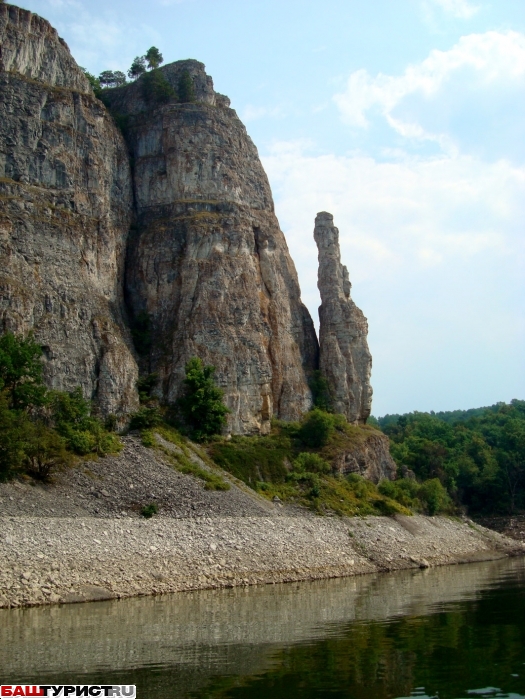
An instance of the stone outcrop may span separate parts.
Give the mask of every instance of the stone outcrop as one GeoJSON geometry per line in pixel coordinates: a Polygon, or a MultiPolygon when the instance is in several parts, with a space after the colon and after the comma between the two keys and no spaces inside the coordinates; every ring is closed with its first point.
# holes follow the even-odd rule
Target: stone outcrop
{"type": "Polygon", "coordinates": [[[351,424],[364,424],[371,412],[372,389],[370,385],[371,357],[367,343],[368,326],[366,318],[350,297],[351,286],[347,268],[341,264],[338,229],[334,226],[332,214],[321,212],[316,217],[314,235],[319,255],[318,287],[321,295],[321,305],[319,309],[320,327],[319,341],[320,345],[319,368],[328,381],[334,411],[345,415],[351,424]]]}
{"type": "Polygon", "coordinates": [[[342,451],[333,459],[332,464],[334,472],[344,476],[354,473],[377,484],[383,480],[396,480],[397,467],[389,451],[389,440],[387,436],[376,430],[372,431],[361,442],[354,445],[352,449],[342,451]]]}
{"type": "Polygon", "coordinates": [[[223,389],[230,412],[229,429],[235,433],[268,433],[272,415],[287,420],[297,419],[312,405],[308,377],[318,364],[318,345],[312,321],[301,299],[296,271],[276,218],[269,184],[255,147],[226,97],[214,93],[212,80],[198,61],[181,61],[159,69],[175,90],[182,71],[187,70],[193,79],[197,102],[152,104],[145,101],[143,79],[108,93],[109,108],[126,122],[126,137],[134,165],[136,227],[128,251],[126,294],[132,320],[147,325],[149,350],[143,351],[141,370],[159,374],[158,397],[172,404],[180,394],[185,364],[193,355],[216,367],[216,380],[223,389]]]}
{"type": "Polygon", "coordinates": [[[68,391],[80,384],[86,397],[95,399],[103,413],[124,414],[137,408],[137,367],[125,321],[122,284],[128,231],[132,215],[132,188],[128,155],[124,140],[101,102],[95,99],[85,76],[73,60],[66,45],[49,23],[28,11],[0,3],[0,95],[0,328],[17,332],[33,331],[36,339],[44,346],[46,380],[51,387],[68,391]]]}

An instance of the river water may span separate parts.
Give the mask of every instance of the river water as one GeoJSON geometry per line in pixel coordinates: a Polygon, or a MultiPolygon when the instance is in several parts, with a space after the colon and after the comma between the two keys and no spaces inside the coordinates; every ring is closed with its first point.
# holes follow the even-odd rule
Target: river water
{"type": "Polygon", "coordinates": [[[107,602],[0,611],[0,683],[79,684],[136,684],[138,699],[270,698],[391,699],[401,697],[438,697],[444,699],[483,697],[525,698],[525,558],[492,562],[306,583],[206,591],[107,602]]]}

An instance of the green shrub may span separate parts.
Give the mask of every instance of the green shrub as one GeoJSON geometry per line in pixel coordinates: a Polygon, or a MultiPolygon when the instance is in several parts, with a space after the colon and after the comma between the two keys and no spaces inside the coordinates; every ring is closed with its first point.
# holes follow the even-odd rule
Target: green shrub
{"type": "Polygon", "coordinates": [[[100,83],[99,79],[85,69],[81,67],[80,68],[84,73],[88,80],[94,93],[95,97],[100,99],[102,94],[102,87],[100,83]]]}
{"type": "Polygon", "coordinates": [[[326,412],[329,412],[331,408],[331,397],[329,385],[327,380],[320,370],[315,370],[312,375],[309,381],[310,390],[312,391],[312,395],[314,406],[326,412]]]}
{"type": "Polygon", "coordinates": [[[318,454],[307,452],[301,452],[293,462],[293,471],[319,473],[330,473],[331,469],[330,464],[321,458],[318,454]]]}
{"type": "Polygon", "coordinates": [[[415,480],[409,479],[399,479],[395,481],[384,480],[379,483],[378,490],[381,494],[398,502],[408,508],[421,509],[418,497],[420,486],[415,480]]]}
{"type": "Polygon", "coordinates": [[[84,399],[80,386],[71,392],[48,391],[43,384],[41,359],[42,349],[33,339],[31,335],[25,338],[16,337],[10,332],[0,337],[0,478],[9,478],[18,472],[25,471],[42,480],[48,479],[53,469],[71,461],[70,452],[82,455],[93,453],[100,455],[118,452],[122,446],[118,436],[107,430],[100,420],[92,416],[90,403],[84,399]]]}
{"type": "Polygon", "coordinates": [[[40,345],[35,342],[31,333],[25,338],[16,337],[12,332],[8,332],[0,337],[0,389],[6,397],[8,402],[8,407],[15,410],[26,409],[31,406],[42,406],[46,401],[47,391],[42,382],[42,373],[43,369],[41,359],[43,353],[40,345]]]}
{"type": "Polygon", "coordinates": [[[153,431],[149,429],[141,430],[141,441],[142,445],[148,448],[152,448],[156,446],[156,440],[153,431]]]}
{"type": "Polygon", "coordinates": [[[151,105],[166,103],[178,96],[160,69],[156,68],[147,73],[140,78],[144,100],[151,105]]]}
{"type": "Polygon", "coordinates": [[[451,505],[451,501],[445,489],[438,478],[426,480],[420,487],[418,495],[425,507],[428,514],[432,516],[446,511],[451,505]]]}
{"type": "Polygon", "coordinates": [[[92,453],[102,456],[111,453],[117,453],[122,447],[120,440],[116,434],[108,430],[99,419],[91,416],[91,406],[83,397],[81,389],[78,387],[69,393],[63,392],[51,392],[50,401],[54,423],[57,431],[66,441],[67,448],[80,455],[86,455],[92,453]]]}
{"type": "Polygon", "coordinates": [[[56,391],[51,394],[51,405],[54,421],[56,426],[59,431],[67,429],[80,429],[84,428],[90,416],[90,404],[83,397],[81,388],[77,387],[71,392],[60,392],[56,391]]]}
{"type": "Polygon", "coordinates": [[[231,440],[214,442],[209,446],[210,455],[214,462],[222,468],[252,487],[259,481],[263,481],[276,484],[284,484],[288,473],[285,463],[291,461],[293,457],[293,452],[290,439],[286,436],[269,435],[264,437],[252,437],[234,436],[231,440]]]}
{"type": "Polygon", "coordinates": [[[299,438],[304,445],[313,448],[321,448],[327,444],[334,429],[333,417],[329,414],[317,408],[315,408],[307,414],[299,431],[299,438]]]}
{"type": "Polygon", "coordinates": [[[190,429],[191,435],[196,441],[201,441],[215,434],[219,434],[226,423],[226,416],[230,411],[223,403],[224,392],[214,384],[213,377],[215,370],[214,366],[205,366],[200,358],[194,357],[188,361],[185,368],[186,376],[184,383],[184,395],[178,400],[178,405],[185,421],[190,429]]]}
{"type": "Polygon", "coordinates": [[[162,415],[158,407],[148,407],[144,406],[131,416],[130,423],[130,429],[134,429],[141,430],[156,427],[162,423],[162,415]]]}
{"type": "Polygon", "coordinates": [[[118,418],[115,414],[110,413],[106,418],[104,424],[105,429],[109,432],[117,432],[118,418]]]}
{"type": "Polygon", "coordinates": [[[26,469],[29,474],[43,481],[48,481],[51,475],[52,471],[61,466],[66,465],[71,462],[71,456],[66,449],[66,440],[58,434],[55,430],[51,429],[40,422],[28,424],[25,436],[25,459],[27,463],[26,469]]]}
{"type": "Polygon", "coordinates": [[[150,518],[157,514],[159,510],[158,505],[154,503],[150,503],[150,504],[144,506],[141,510],[141,515],[145,518],[150,518]]]}
{"type": "Polygon", "coordinates": [[[7,396],[2,392],[0,395],[0,481],[9,479],[16,475],[23,468],[25,461],[25,456],[26,436],[31,424],[27,415],[23,412],[10,409],[7,396]]]}

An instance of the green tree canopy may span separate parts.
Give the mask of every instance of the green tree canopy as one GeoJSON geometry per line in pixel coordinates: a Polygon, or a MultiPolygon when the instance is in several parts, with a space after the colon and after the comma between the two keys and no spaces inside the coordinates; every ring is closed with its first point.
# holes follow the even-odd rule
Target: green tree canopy
{"type": "Polygon", "coordinates": [[[184,381],[184,394],[179,400],[178,404],[185,421],[191,429],[193,438],[200,440],[221,432],[223,427],[226,423],[226,416],[230,411],[223,403],[224,395],[222,390],[216,386],[213,377],[216,369],[212,366],[205,366],[200,358],[192,357],[185,366],[186,377],[184,381]]]}
{"type": "Polygon", "coordinates": [[[102,87],[110,88],[114,88],[123,85],[127,82],[125,74],[121,71],[116,71],[106,70],[101,73],[98,78],[99,82],[102,87]]]}
{"type": "Polygon", "coordinates": [[[163,62],[163,57],[158,48],[153,46],[149,48],[144,57],[148,65],[148,69],[155,69],[159,67],[163,62]]]}
{"type": "Polygon", "coordinates": [[[331,408],[331,398],[329,385],[327,380],[320,370],[315,370],[312,374],[309,382],[310,390],[312,391],[312,395],[314,406],[326,412],[329,412],[331,408]]]}
{"type": "Polygon", "coordinates": [[[144,56],[137,56],[133,61],[131,66],[128,72],[128,77],[133,80],[139,78],[142,74],[146,72],[146,60],[144,56]]]}
{"type": "Polygon", "coordinates": [[[17,410],[26,408],[31,405],[42,405],[46,397],[46,390],[42,383],[42,347],[36,343],[31,335],[24,339],[17,338],[13,333],[8,332],[0,337],[0,388],[6,396],[9,407],[17,410]]]}
{"type": "Polygon", "coordinates": [[[177,89],[179,101],[183,103],[195,102],[195,90],[193,80],[188,70],[186,69],[182,71],[182,72],[178,82],[178,89],[177,89]]]}
{"type": "Polygon", "coordinates": [[[155,69],[144,75],[141,81],[143,96],[146,102],[160,104],[168,102],[171,99],[176,97],[176,92],[167,80],[163,73],[159,69],[155,69]]]}
{"type": "Polygon", "coordinates": [[[467,506],[471,511],[485,513],[512,512],[525,509],[525,401],[514,400],[509,404],[500,403],[483,409],[437,414],[416,412],[379,421],[384,432],[391,438],[391,454],[400,467],[407,466],[422,480],[438,478],[459,505],[467,506]]]}
{"type": "Polygon", "coordinates": [[[71,460],[71,453],[83,454],[94,453],[101,455],[118,451],[121,445],[117,435],[108,432],[97,418],[91,415],[91,404],[85,400],[79,387],[70,393],[47,390],[43,383],[42,368],[42,350],[30,334],[25,338],[6,333],[0,337],[0,480],[12,477],[23,471],[43,480],[48,479],[53,469],[71,460]]]}
{"type": "Polygon", "coordinates": [[[302,442],[307,446],[314,448],[319,448],[327,444],[334,429],[334,417],[318,408],[314,408],[307,415],[299,432],[299,436],[302,442]]]}

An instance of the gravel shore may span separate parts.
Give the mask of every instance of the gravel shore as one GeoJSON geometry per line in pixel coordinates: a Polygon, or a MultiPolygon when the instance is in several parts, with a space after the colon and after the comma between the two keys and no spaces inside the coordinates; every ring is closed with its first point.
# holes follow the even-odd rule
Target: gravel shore
{"type": "Polygon", "coordinates": [[[156,594],[186,590],[317,579],[493,559],[524,553],[524,544],[470,522],[441,517],[371,517],[361,518],[319,517],[305,511],[268,502],[233,482],[230,491],[206,491],[198,480],[173,470],[156,451],[145,449],[136,438],[127,437],[123,454],[64,471],[53,485],[45,486],[18,483],[0,484],[0,608],[74,602],[156,594]],[[159,515],[147,521],[139,515],[140,507],[154,500],[160,505],[159,515]]]}

